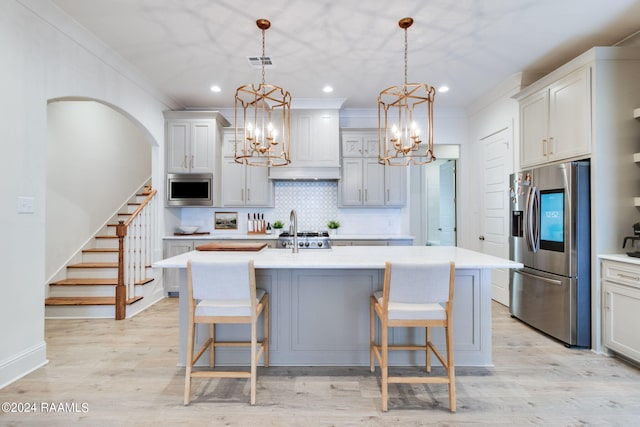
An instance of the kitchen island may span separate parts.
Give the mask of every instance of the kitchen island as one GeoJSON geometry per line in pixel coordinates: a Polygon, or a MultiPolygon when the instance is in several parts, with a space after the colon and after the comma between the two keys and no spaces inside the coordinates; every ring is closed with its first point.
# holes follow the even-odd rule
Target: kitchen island
{"type": "MultiPolygon", "coordinates": [[[[285,249],[264,249],[258,252],[219,252],[193,251],[155,262],[153,267],[179,269],[179,296],[186,295],[186,266],[189,259],[218,259],[225,260],[254,259],[257,285],[270,293],[271,322],[270,364],[276,366],[369,365],[369,295],[382,288],[385,261],[456,261],[454,309],[454,342],[456,366],[491,366],[491,270],[495,268],[521,268],[522,264],[457,247],[389,246],[340,246],[327,250],[301,250],[298,254],[285,249]]],[[[186,344],[188,301],[180,296],[179,306],[179,365],[184,365],[186,344]]],[[[217,351],[217,362],[222,365],[232,365],[248,359],[247,349],[230,348],[217,351]]],[[[223,340],[245,339],[249,331],[245,325],[218,325],[217,338],[223,340]]],[[[390,344],[424,340],[424,332],[414,329],[394,329],[390,334],[390,344]]],[[[424,354],[416,352],[393,352],[390,356],[390,365],[411,365],[423,362],[424,354]]],[[[442,345],[444,337],[441,330],[434,330],[434,342],[442,345]]],[[[204,342],[206,335],[205,327],[198,331],[197,343],[204,342]]]]}

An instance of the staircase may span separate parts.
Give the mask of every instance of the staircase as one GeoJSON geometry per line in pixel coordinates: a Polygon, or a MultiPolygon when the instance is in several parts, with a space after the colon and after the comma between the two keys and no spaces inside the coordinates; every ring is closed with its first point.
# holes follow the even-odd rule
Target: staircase
{"type": "MultiPolygon", "coordinates": [[[[64,278],[50,282],[48,296],[45,300],[45,318],[116,318],[116,287],[118,286],[119,238],[116,232],[119,221],[131,221],[127,232],[128,236],[135,234],[136,230],[145,229],[151,234],[152,224],[137,226],[138,220],[133,221],[132,214],[137,213],[136,217],[142,217],[139,213],[143,204],[145,210],[153,211],[153,195],[150,186],[146,186],[131,198],[74,258],[81,261],[69,263],[64,270],[64,278]]],[[[136,241],[128,244],[125,239],[124,270],[127,277],[125,302],[126,306],[126,317],[130,317],[163,298],[163,291],[154,279],[150,263],[140,259],[140,252],[145,252],[139,246],[138,241],[144,241],[151,236],[141,237],[139,233],[132,238],[136,241]],[[134,272],[136,262],[141,265],[134,272]]],[[[149,244],[149,252],[153,245],[149,244]]]]}

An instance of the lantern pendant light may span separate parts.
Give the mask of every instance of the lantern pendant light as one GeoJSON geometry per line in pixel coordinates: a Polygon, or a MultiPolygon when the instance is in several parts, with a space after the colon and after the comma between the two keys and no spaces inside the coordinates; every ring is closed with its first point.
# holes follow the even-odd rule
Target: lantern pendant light
{"type": "Polygon", "coordinates": [[[378,117],[379,149],[378,162],[385,165],[394,166],[420,165],[432,162],[435,158],[433,154],[433,106],[435,95],[435,88],[423,83],[407,83],[407,72],[407,30],[413,23],[413,19],[409,17],[400,20],[398,24],[404,31],[404,83],[401,87],[393,86],[381,91],[378,97],[378,117]]]}
{"type": "Polygon", "coordinates": [[[290,164],[290,116],[291,96],[289,92],[278,86],[265,84],[265,31],[270,28],[271,24],[267,19],[257,19],[256,24],[262,33],[262,55],[260,59],[262,67],[262,82],[258,85],[248,84],[237,88],[235,96],[235,162],[251,166],[263,166],[267,167],[284,166],[290,164]]]}

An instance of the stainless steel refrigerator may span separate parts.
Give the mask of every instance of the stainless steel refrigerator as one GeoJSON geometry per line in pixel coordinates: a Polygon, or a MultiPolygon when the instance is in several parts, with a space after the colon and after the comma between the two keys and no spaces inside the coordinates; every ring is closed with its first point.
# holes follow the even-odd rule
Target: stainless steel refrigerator
{"type": "Polygon", "coordinates": [[[524,269],[510,270],[510,309],[511,315],[570,346],[591,347],[590,217],[589,161],[577,161],[522,171],[510,176],[511,215],[510,250],[510,259],[524,263],[524,269]]]}

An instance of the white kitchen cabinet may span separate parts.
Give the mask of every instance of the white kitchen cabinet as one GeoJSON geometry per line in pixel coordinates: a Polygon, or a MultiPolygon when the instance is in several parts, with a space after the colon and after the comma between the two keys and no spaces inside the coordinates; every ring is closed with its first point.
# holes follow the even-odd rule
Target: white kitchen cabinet
{"type": "Polygon", "coordinates": [[[640,363],[640,330],[637,326],[640,319],[640,265],[635,263],[629,263],[609,261],[603,261],[601,266],[603,286],[603,344],[611,350],[640,363]]]}
{"type": "Polygon", "coordinates": [[[406,205],[407,185],[406,167],[398,166],[383,166],[385,173],[385,185],[384,196],[385,198],[384,202],[385,206],[402,206],[406,205]]]}
{"type": "Polygon", "coordinates": [[[185,111],[165,111],[166,169],[166,173],[214,173],[219,150],[216,144],[220,138],[222,126],[230,125],[218,112],[185,111]]]}
{"type": "Polygon", "coordinates": [[[581,157],[591,154],[591,67],[583,66],[548,86],[520,100],[520,167],[528,167],[561,160],[581,157]]]}
{"type": "Polygon", "coordinates": [[[273,198],[274,189],[273,182],[268,178],[269,168],[258,166],[249,166],[236,163],[233,157],[234,153],[235,131],[231,129],[224,132],[222,147],[222,152],[225,157],[222,158],[221,197],[222,201],[221,205],[227,207],[239,207],[243,206],[262,207],[268,207],[273,206],[273,198]]]}
{"type": "Polygon", "coordinates": [[[361,206],[366,207],[392,207],[403,206],[406,202],[406,167],[385,166],[378,163],[378,137],[377,132],[369,130],[357,132],[342,132],[342,177],[340,183],[340,206],[349,207],[361,206]]]}
{"type": "Polygon", "coordinates": [[[342,157],[367,157],[369,158],[378,156],[378,134],[373,132],[369,132],[365,134],[357,133],[353,134],[349,133],[343,133],[342,140],[342,157]]]}
{"type": "MultiPolygon", "coordinates": [[[[165,259],[171,257],[186,253],[194,250],[194,240],[189,240],[177,239],[175,240],[164,240],[163,256],[165,259]]],[[[166,294],[179,292],[179,269],[163,269],[163,280],[164,290],[166,294]]]]}
{"type": "Polygon", "coordinates": [[[304,110],[291,110],[291,162],[290,167],[338,167],[340,162],[339,153],[339,110],[331,109],[324,109],[318,110],[314,109],[304,110]]]}

